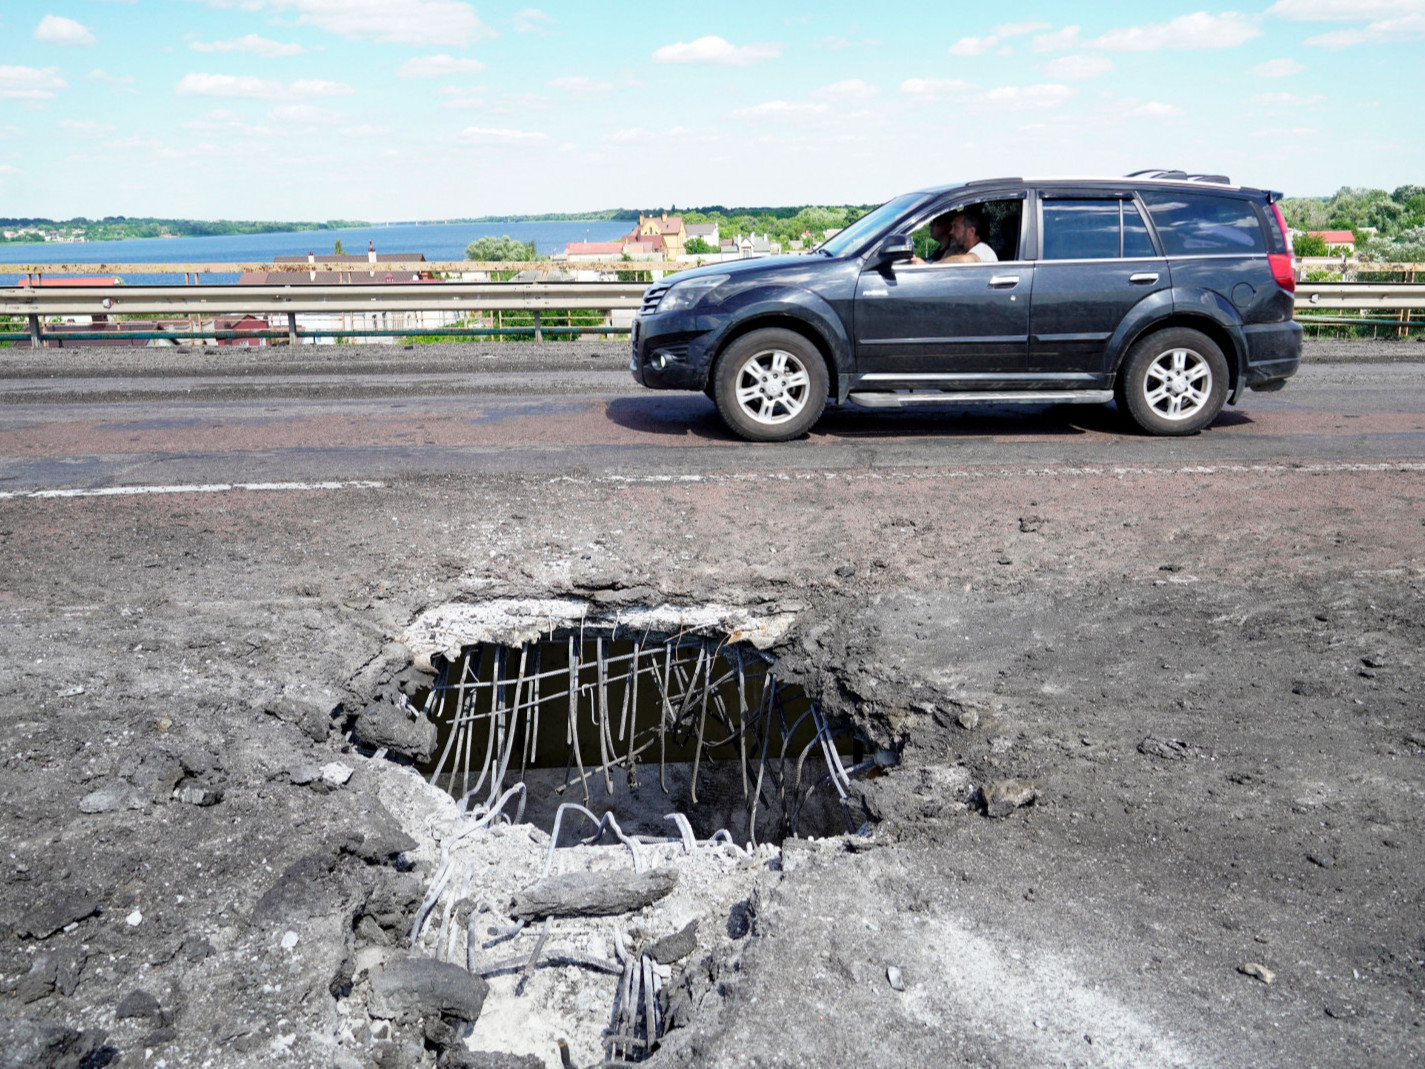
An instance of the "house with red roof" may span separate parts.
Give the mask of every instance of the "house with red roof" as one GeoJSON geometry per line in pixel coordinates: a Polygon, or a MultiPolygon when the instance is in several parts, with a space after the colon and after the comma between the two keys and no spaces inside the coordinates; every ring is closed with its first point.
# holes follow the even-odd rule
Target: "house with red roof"
{"type": "Polygon", "coordinates": [[[1328,252],[1345,252],[1351,255],[1355,250],[1355,237],[1353,232],[1349,230],[1327,230],[1323,231],[1307,231],[1309,236],[1322,238],[1326,243],[1328,252]]]}

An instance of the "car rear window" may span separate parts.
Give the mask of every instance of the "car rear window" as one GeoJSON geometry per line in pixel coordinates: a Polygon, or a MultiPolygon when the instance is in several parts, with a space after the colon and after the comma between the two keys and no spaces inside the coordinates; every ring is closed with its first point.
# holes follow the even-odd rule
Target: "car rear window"
{"type": "Polygon", "coordinates": [[[1149,190],[1141,192],[1168,256],[1239,254],[1245,255],[1266,253],[1265,241],[1258,215],[1250,202],[1241,198],[1206,195],[1174,191],[1149,190]]]}
{"type": "Polygon", "coordinates": [[[1120,212],[1118,200],[1045,199],[1043,207],[1044,260],[1117,258],[1120,254],[1120,212]]]}

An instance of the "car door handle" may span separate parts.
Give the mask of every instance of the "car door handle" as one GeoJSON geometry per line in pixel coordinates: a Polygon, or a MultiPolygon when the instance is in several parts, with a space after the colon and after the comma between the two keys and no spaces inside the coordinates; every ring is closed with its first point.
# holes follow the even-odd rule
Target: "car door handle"
{"type": "Polygon", "coordinates": [[[1159,279],[1159,274],[1148,272],[1146,273],[1138,273],[1131,275],[1129,281],[1134,284],[1153,284],[1157,283],[1159,279]]]}
{"type": "Polygon", "coordinates": [[[991,277],[989,284],[992,287],[1012,287],[1018,284],[1020,280],[1019,276],[1015,275],[996,275],[991,277]]]}

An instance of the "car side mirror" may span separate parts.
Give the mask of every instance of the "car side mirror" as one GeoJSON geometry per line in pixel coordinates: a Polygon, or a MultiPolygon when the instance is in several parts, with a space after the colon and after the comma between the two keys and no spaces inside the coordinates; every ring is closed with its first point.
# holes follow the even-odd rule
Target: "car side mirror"
{"type": "Polygon", "coordinates": [[[884,238],[877,251],[876,261],[879,268],[884,268],[896,262],[908,260],[914,256],[914,245],[913,238],[907,234],[893,234],[884,238]]]}

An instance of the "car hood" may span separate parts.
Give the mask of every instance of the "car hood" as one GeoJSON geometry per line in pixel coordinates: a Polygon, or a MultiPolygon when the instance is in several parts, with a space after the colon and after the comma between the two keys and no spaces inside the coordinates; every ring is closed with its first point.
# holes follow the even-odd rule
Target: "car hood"
{"type": "Polygon", "coordinates": [[[734,261],[706,265],[686,271],[681,271],[666,280],[673,284],[692,278],[711,276],[729,276],[740,281],[749,280],[753,276],[772,273],[788,268],[805,268],[812,263],[824,261],[825,257],[813,255],[786,255],[734,261]]]}

